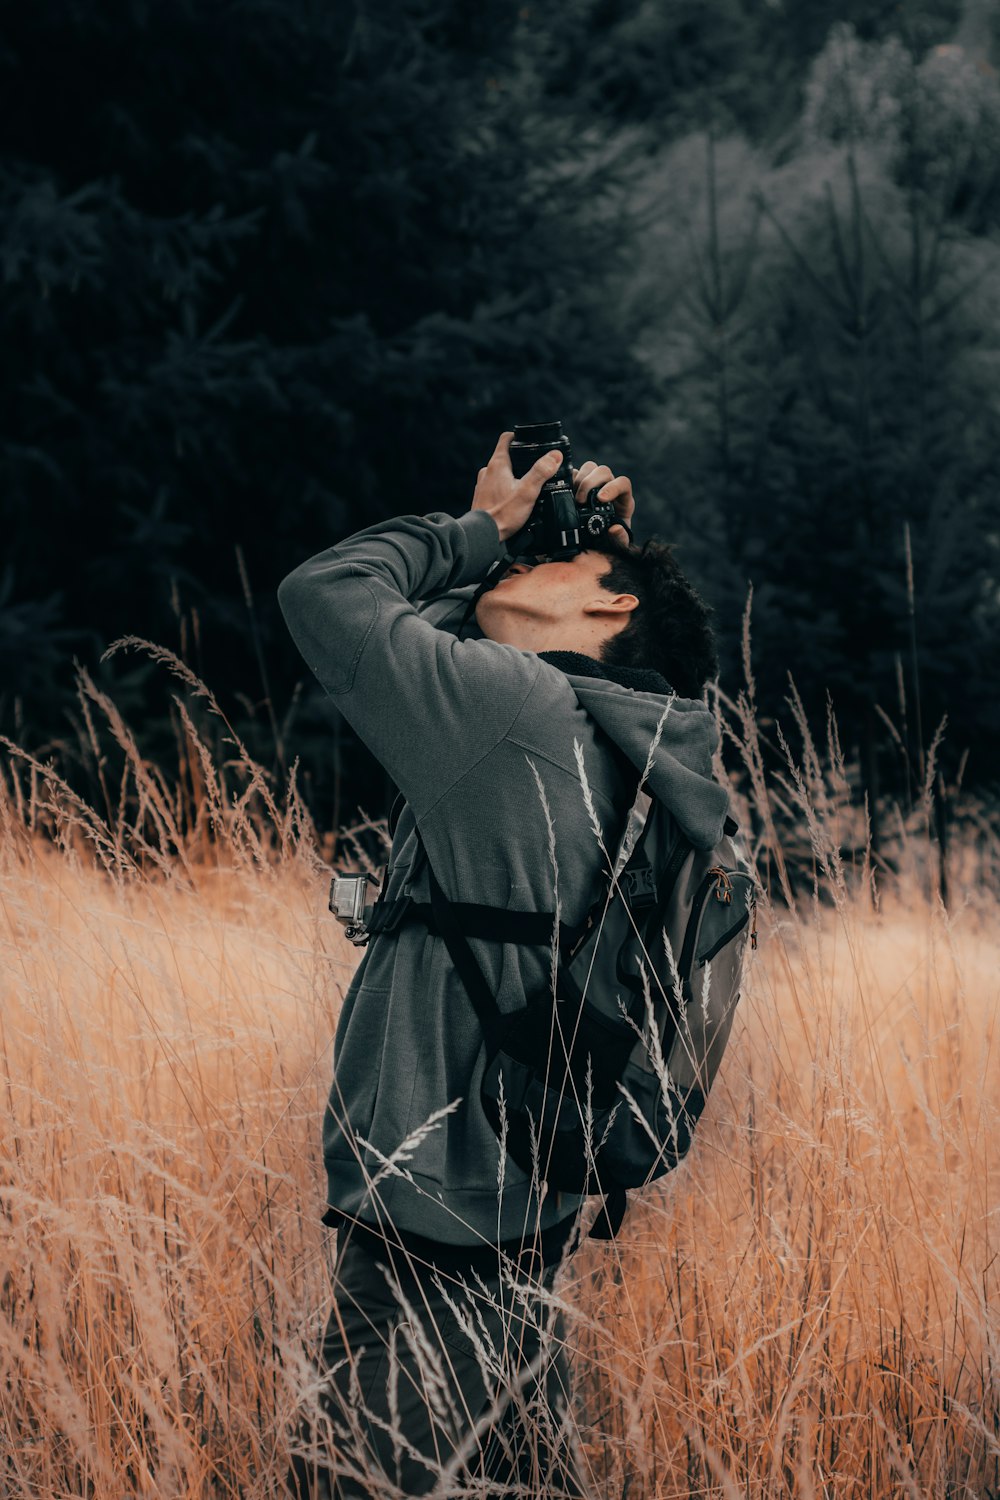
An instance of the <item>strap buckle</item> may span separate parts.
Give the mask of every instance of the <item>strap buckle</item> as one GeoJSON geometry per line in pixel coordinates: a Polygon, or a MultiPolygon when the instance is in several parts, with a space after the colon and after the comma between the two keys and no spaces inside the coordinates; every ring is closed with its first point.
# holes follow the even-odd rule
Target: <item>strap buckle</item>
{"type": "Polygon", "coordinates": [[[651,864],[644,864],[624,871],[618,878],[619,886],[627,901],[630,908],[635,911],[643,910],[655,904],[657,894],[653,870],[651,864]]]}

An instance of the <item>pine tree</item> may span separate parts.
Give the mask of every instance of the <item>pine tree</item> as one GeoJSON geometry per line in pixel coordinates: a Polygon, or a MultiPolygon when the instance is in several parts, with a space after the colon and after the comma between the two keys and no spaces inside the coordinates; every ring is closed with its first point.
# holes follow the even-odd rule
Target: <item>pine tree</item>
{"type": "MultiPolygon", "coordinates": [[[[626,225],[594,211],[624,174],[619,155],[593,126],[551,103],[540,66],[545,38],[507,0],[487,0],[471,28],[464,6],[413,0],[316,6],[305,0],[250,0],[208,9],[192,0],[111,0],[101,8],[40,2],[5,16],[6,93],[0,152],[0,250],[6,278],[0,382],[0,465],[5,574],[0,601],[0,728],[14,728],[15,705],[36,740],[60,732],[69,684],[68,647],[91,663],[108,639],[128,631],[177,645],[179,613],[199,621],[197,666],[218,686],[262,697],[235,550],[241,547],[272,681],[294,682],[302,670],[276,614],[275,584],[296,561],[352,530],[391,514],[467,507],[477,467],[511,421],[559,415],[581,442],[611,441],[646,398],[648,379],[631,354],[632,333],[607,294],[608,277],[627,249],[626,225]]],[[[329,734],[329,711],[310,698],[295,731],[329,734]]],[[[261,750],[284,706],[255,705],[261,750]]],[[[141,673],[124,678],[124,689],[144,690],[141,673]]]]}
{"type": "MultiPolygon", "coordinates": [[[[855,113],[869,135],[832,139],[830,101],[815,88],[798,154],[778,168],[755,163],[764,191],[724,205],[716,183],[718,150],[709,138],[705,211],[685,266],[689,291],[675,300],[660,365],[668,418],[658,445],[650,423],[649,477],[666,491],[660,514],[718,607],[726,659],[722,684],[733,690],[738,674],[738,624],[750,579],[754,586],[753,630],[759,694],[766,715],[780,715],[791,670],[813,720],[822,721],[828,689],[873,808],[881,791],[912,799],[926,744],[943,713],[950,716],[945,755],[952,767],[970,746],[969,777],[991,780],[999,682],[997,664],[1000,416],[993,393],[1000,330],[989,278],[998,268],[995,244],[967,233],[929,140],[948,141],[931,95],[920,88],[919,61],[892,47],[895,95],[887,100],[885,135],[875,93],[855,113]],[[881,714],[899,721],[907,755],[903,765],[881,714]]],[[[725,142],[730,179],[744,156],[739,147],[725,142]]]]}

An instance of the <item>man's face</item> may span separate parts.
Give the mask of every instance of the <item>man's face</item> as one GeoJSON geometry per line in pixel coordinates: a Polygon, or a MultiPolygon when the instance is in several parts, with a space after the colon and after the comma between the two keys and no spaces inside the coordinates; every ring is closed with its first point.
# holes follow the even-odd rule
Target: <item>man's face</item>
{"type": "Polygon", "coordinates": [[[598,622],[598,616],[610,607],[615,596],[602,588],[600,580],[612,567],[612,559],[604,553],[584,551],[565,561],[522,561],[513,565],[498,584],[481,598],[476,608],[476,618],[485,635],[492,639],[537,650],[546,649],[545,641],[549,634],[560,637],[567,628],[581,630],[581,650],[586,650],[590,632],[587,627],[598,622]]]}

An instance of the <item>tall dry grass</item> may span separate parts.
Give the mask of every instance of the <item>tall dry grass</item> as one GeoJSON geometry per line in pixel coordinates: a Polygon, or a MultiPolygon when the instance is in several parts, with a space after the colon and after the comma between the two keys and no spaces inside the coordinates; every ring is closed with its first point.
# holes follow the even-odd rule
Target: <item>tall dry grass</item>
{"type": "MultiPolygon", "coordinates": [[[[12,749],[0,785],[0,1050],[4,1104],[0,1132],[0,1493],[5,1497],[276,1496],[287,1466],[289,1441],[328,1304],[333,1238],[319,1223],[324,1189],[318,1138],[338,1009],[357,957],[327,913],[314,830],[294,792],[280,800],[233,736],[232,764],[220,771],[188,713],[183,771],[173,786],[150,770],[112,704],[84,680],[81,693],[120,745],[125,771],[100,815],[51,772],[12,749]]],[[[986,856],[955,867],[952,909],[940,905],[919,810],[901,830],[895,883],[875,879],[832,724],[821,752],[799,718],[801,746],[777,775],[765,768],[750,684],[737,704],[719,707],[740,767],[744,816],[758,832],[754,855],[772,893],[723,1070],[688,1160],[634,1202],[617,1243],[586,1243],[562,1268],[554,1293],[566,1310],[580,1437],[595,1494],[619,1497],[986,1497],[1000,1492],[998,1273],[997,904],[981,877],[986,856]]]]}

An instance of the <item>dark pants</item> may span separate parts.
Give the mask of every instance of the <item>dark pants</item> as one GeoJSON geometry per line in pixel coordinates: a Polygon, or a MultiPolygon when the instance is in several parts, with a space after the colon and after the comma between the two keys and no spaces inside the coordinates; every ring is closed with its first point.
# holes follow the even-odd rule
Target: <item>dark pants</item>
{"type": "Polygon", "coordinates": [[[478,1275],[438,1271],[387,1248],[378,1252],[351,1240],[350,1227],[339,1230],[334,1276],[335,1303],[322,1340],[320,1394],[311,1417],[302,1420],[288,1483],[292,1494],[305,1500],[357,1500],[360,1496],[423,1495],[435,1488],[492,1496],[511,1494],[582,1497],[590,1493],[580,1474],[562,1315],[530,1295],[533,1289],[551,1290],[556,1270],[525,1261],[502,1278],[497,1264],[478,1275]]]}

